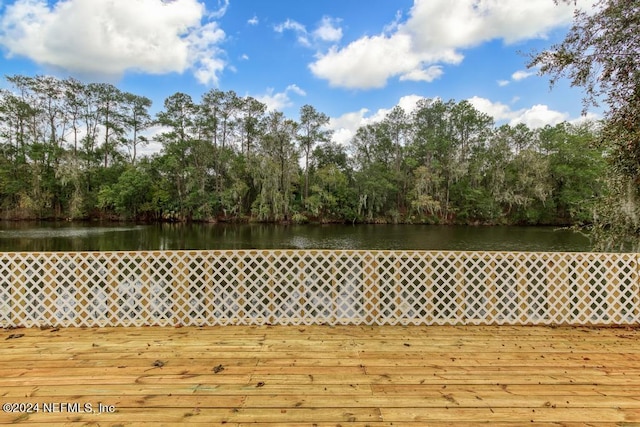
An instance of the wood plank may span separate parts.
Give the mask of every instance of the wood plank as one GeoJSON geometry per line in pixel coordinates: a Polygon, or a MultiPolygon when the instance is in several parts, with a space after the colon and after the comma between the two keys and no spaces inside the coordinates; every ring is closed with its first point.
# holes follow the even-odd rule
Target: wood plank
{"type": "Polygon", "coordinates": [[[227,337],[265,337],[269,335],[284,338],[300,335],[314,339],[333,340],[342,340],[346,338],[367,339],[390,339],[459,338],[469,339],[474,337],[487,338],[516,337],[521,340],[536,339],[543,337],[558,339],[562,337],[576,339],[595,337],[608,337],[625,335],[630,338],[640,336],[640,330],[634,327],[579,327],[571,326],[551,327],[502,325],[498,326],[379,326],[351,325],[347,326],[302,325],[285,327],[277,326],[222,326],[177,328],[173,327],[155,327],[151,326],[119,328],[120,327],[90,328],[78,327],[41,329],[37,328],[16,328],[0,329],[0,339],[14,333],[27,332],[34,335],[60,337],[70,336],[79,341],[92,341],[99,337],[106,340],[111,336],[120,340],[124,337],[145,337],[145,339],[189,339],[194,332],[203,337],[213,337],[218,340],[227,337]],[[90,331],[90,334],[78,335],[77,331],[90,331]]]}
{"type": "MultiPolygon", "coordinates": [[[[523,366],[509,367],[486,366],[482,367],[404,366],[385,367],[364,365],[354,366],[233,366],[211,363],[203,365],[193,364],[188,365],[176,364],[170,359],[166,361],[158,360],[145,366],[135,366],[131,367],[124,365],[100,367],[76,367],[63,377],[75,381],[90,380],[97,375],[112,378],[126,377],[143,379],[161,375],[167,381],[198,378],[207,381],[215,381],[223,377],[234,376],[234,380],[240,376],[261,375],[273,377],[286,375],[292,379],[303,379],[303,383],[307,383],[306,377],[313,376],[316,382],[328,381],[332,383],[337,376],[343,376],[347,383],[365,373],[374,382],[382,382],[386,379],[392,380],[399,377],[412,378],[436,377],[453,380],[463,376],[471,379],[480,378],[496,378],[505,376],[534,378],[540,376],[540,367],[523,366]],[[163,364],[162,368],[154,365],[163,364]]],[[[640,368],[585,367],[559,367],[547,366],[544,371],[544,377],[589,378],[591,382],[600,382],[614,379],[619,376],[640,377],[640,368]]],[[[58,368],[34,368],[30,369],[0,370],[0,375],[8,383],[19,381],[26,377],[39,378],[54,378],[61,373],[58,368]]],[[[624,379],[627,384],[632,384],[631,380],[624,379]]]]}
{"type": "Polygon", "coordinates": [[[362,384],[304,384],[300,385],[284,384],[271,384],[267,387],[256,387],[257,384],[202,384],[198,383],[176,384],[111,384],[84,386],[72,385],[40,385],[28,386],[20,385],[3,387],[0,396],[4,399],[19,402],[21,397],[28,398],[35,397],[44,400],[57,397],[85,395],[96,396],[106,399],[111,396],[180,395],[238,396],[257,395],[269,395],[273,394],[302,396],[306,394],[336,396],[371,394],[371,386],[362,384]]]}
{"type": "Polygon", "coordinates": [[[248,365],[257,361],[259,365],[268,365],[272,364],[276,366],[294,364],[301,366],[328,365],[335,366],[353,366],[363,363],[369,366],[406,366],[426,366],[452,365],[456,366],[493,366],[497,365],[512,366],[543,366],[547,365],[560,367],[605,366],[612,364],[618,366],[639,366],[640,354],[628,354],[621,353],[609,354],[590,352],[564,353],[555,353],[551,355],[542,355],[538,352],[502,354],[489,353],[485,355],[474,353],[419,353],[401,352],[391,353],[369,352],[362,353],[354,352],[342,352],[330,354],[317,354],[314,358],[314,353],[268,351],[239,353],[225,352],[199,352],[193,353],[154,351],[130,354],[87,352],[48,353],[44,350],[30,354],[26,352],[18,354],[10,353],[0,362],[0,368],[8,368],[15,367],[17,362],[25,367],[43,367],[50,363],[55,366],[73,361],[78,364],[99,366],[104,362],[120,360],[124,364],[133,364],[132,360],[140,359],[139,365],[159,359],[168,358],[177,362],[204,363],[208,360],[220,360],[227,361],[234,358],[241,364],[248,365]]]}
{"type": "Polygon", "coordinates": [[[439,389],[428,392],[422,391],[413,395],[400,394],[394,395],[385,394],[357,395],[323,395],[319,396],[307,394],[303,396],[274,394],[261,396],[251,395],[246,397],[245,406],[258,408],[265,407],[343,407],[347,408],[358,407],[431,408],[439,408],[443,406],[465,408],[578,408],[584,409],[591,408],[605,408],[620,407],[632,409],[640,409],[640,400],[637,395],[633,396],[596,396],[592,395],[584,396],[562,395],[547,396],[540,394],[535,396],[521,395],[514,395],[507,392],[493,392],[475,393],[465,390],[455,391],[439,389]]]}
{"type": "Polygon", "coordinates": [[[204,328],[65,328],[57,330],[17,329],[0,331],[0,402],[37,403],[68,402],[115,405],[116,414],[41,413],[35,414],[0,414],[0,423],[18,421],[39,424],[72,425],[78,423],[122,424],[134,420],[136,425],[204,424],[251,425],[375,425],[474,425],[480,421],[504,426],[526,423],[577,425],[583,424],[640,422],[640,330],[628,328],[560,328],[499,326],[478,327],[330,326],[250,327],[235,326],[204,328]]]}
{"type": "Polygon", "coordinates": [[[486,394],[494,394],[502,391],[514,396],[599,396],[625,396],[640,400],[640,386],[621,387],[617,385],[585,384],[558,385],[551,387],[544,385],[521,385],[512,383],[508,384],[474,385],[468,384],[437,384],[423,385],[401,384],[376,384],[370,386],[374,394],[397,395],[406,395],[411,396],[442,392],[453,393],[462,393],[467,392],[479,395],[486,394]]]}
{"type": "Polygon", "coordinates": [[[155,408],[140,407],[138,408],[125,408],[114,413],[100,414],[69,413],[65,412],[22,414],[21,415],[0,413],[0,423],[14,422],[16,421],[34,423],[40,422],[53,423],[68,421],[83,422],[107,422],[112,423],[138,421],[164,423],[207,423],[211,425],[225,423],[263,423],[296,422],[301,423],[324,422],[357,422],[382,421],[379,410],[375,408],[297,408],[293,409],[275,408],[262,408],[258,410],[239,408],[166,408],[160,411],[155,408]]]}
{"type": "Polygon", "coordinates": [[[428,423],[435,421],[442,422],[477,422],[479,418],[489,423],[498,422],[523,423],[553,422],[560,423],[570,422],[587,423],[595,422],[614,423],[635,423],[640,422],[640,410],[636,409],[602,408],[591,408],[587,410],[583,408],[460,408],[448,406],[443,408],[401,408],[385,407],[380,410],[384,420],[392,420],[396,422],[418,421],[428,423]]]}

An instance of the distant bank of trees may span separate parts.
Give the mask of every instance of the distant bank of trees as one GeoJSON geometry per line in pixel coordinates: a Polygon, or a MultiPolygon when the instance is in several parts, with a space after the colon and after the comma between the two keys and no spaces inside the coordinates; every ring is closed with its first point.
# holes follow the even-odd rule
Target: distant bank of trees
{"type": "Polygon", "coordinates": [[[156,221],[233,221],[471,223],[504,224],[576,224],[592,220],[592,203],[602,194],[606,152],[595,147],[599,130],[592,124],[573,125],[566,123],[534,130],[522,125],[496,127],[492,118],[476,110],[470,103],[423,98],[412,113],[396,107],[381,122],[361,127],[346,147],[331,142],[327,116],[306,104],[297,118],[288,118],[251,97],[241,97],[232,91],[209,90],[198,100],[179,92],[166,99],[162,110],[153,118],[149,112],[151,101],[143,96],[125,92],[110,84],[84,84],[76,80],[47,77],[9,76],[12,89],[0,92],[0,215],[5,218],[116,218],[156,221]],[[145,135],[150,135],[163,146],[161,153],[140,157],[140,147],[149,142],[145,135]]]}

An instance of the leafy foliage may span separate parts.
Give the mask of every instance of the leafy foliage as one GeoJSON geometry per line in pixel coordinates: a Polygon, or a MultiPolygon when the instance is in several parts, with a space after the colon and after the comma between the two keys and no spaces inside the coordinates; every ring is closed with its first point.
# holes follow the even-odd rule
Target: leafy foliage
{"type": "Polygon", "coordinates": [[[600,141],[609,161],[607,171],[607,188],[596,207],[593,226],[596,248],[606,250],[615,249],[628,245],[637,250],[640,246],[640,203],[640,119],[640,3],[632,0],[597,0],[591,12],[577,10],[574,19],[574,24],[564,40],[545,51],[533,54],[529,66],[539,66],[541,74],[550,74],[552,85],[561,78],[568,78],[572,85],[584,88],[584,107],[604,103],[607,107],[600,141]]]}
{"type": "Polygon", "coordinates": [[[249,97],[243,98],[230,91],[210,90],[199,101],[179,92],[169,96],[155,118],[150,118],[148,98],[122,92],[110,85],[82,84],[73,80],[15,76],[9,78],[14,90],[0,92],[0,208],[6,217],[69,218],[109,217],[171,221],[225,221],[360,222],[572,224],[591,220],[590,202],[602,193],[603,152],[592,144],[599,138],[598,128],[565,124],[533,131],[524,125],[495,127],[492,118],[478,111],[466,101],[419,100],[416,110],[409,113],[396,106],[382,121],[361,127],[346,147],[330,141],[327,116],[308,104],[302,108],[297,122],[249,97]],[[163,147],[160,153],[140,156],[139,148],[152,139],[163,147]],[[153,125],[160,131],[148,133],[153,125]]]}

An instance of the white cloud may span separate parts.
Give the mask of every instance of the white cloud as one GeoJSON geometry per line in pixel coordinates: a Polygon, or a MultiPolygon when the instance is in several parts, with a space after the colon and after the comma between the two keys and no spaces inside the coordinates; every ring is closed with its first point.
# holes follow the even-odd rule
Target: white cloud
{"type": "MultiPolygon", "coordinates": [[[[331,118],[328,127],[329,129],[333,130],[333,141],[340,144],[345,145],[353,138],[360,127],[375,123],[382,121],[393,108],[386,109],[378,109],[374,114],[369,114],[370,110],[363,108],[358,111],[346,113],[339,117],[331,118]]],[[[408,95],[400,98],[396,105],[404,109],[407,114],[411,113],[416,107],[418,101],[424,98],[418,95],[408,95]]]]}
{"type": "Polygon", "coordinates": [[[292,92],[298,95],[302,96],[306,96],[306,92],[294,84],[290,85],[286,88],[287,93],[288,92],[292,92]]]}
{"type": "MultiPolygon", "coordinates": [[[[208,19],[218,19],[224,16],[229,6],[229,0],[218,0],[218,4],[219,8],[216,10],[212,11],[207,14],[208,19]]],[[[165,0],[161,0],[162,2],[166,2],[165,0]]],[[[173,1],[177,1],[175,0],[170,0],[173,1]]]]}
{"type": "Polygon", "coordinates": [[[579,117],[575,119],[570,120],[570,123],[576,125],[580,125],[585,123],[586,122],[595,122],[601,120],[602,118],[601,116],[595,113],[591,112],[587,112],[586,115],[582,115],[579,117]]]}
{"type": "Polygon", "coordinates": [[[296,33],[298,42],[304,46],[309,48],[314,47],[314,42],[329,42],[334,43],[339,41],[342,37],[342,30],[338,25],[341,20],[325,16],[318,25],[316,29],[310,34],[305,25],[302,24],[294,20],[288,19],[283,23],[274,26],[274,32],[283,33],[286,29],[296,33]]]}
{"type": "Polygon", "coordinates": [[[515,72],[511,76],[514,81],[519,81],[527,78],[536,74],[537,73],[529,71],[523,70],[519,70],[515,72]]]}
{"type": "Polygon", "coordinates": [[[403,14],[401,10],[398,10],[393,21],[385,26],[383,29],[383,34],[391,34],[395,32],[399,27],[402,21],[403,14]]]}
{"type": "Polygon", "coordinates": [[[522,123],[533,129],[543,127],[547,125],[553,126],[569,119],[569,114],[560,112],[558,111],[550,110],[547,105],[537,104],[528,109],[518,111],[516,116],[508,123],[512,126],[522,123]]]}
{"type": "Polygon", "coordinates": [[[360,38],[341,50],[334,46],[325,55],[319,55],[316,61],[309,66],[315,76],[328,80],[331,86],[358,89],[383,88],[390,76],[408,75],[413,71],[423,69],[421,58],[412,51],[412,40],[408,35],[397,33],[391,37],[382,35],[360,38]]]}
{"type": "Polygon", "coordinates": [[[427,69],[415,69],[405,74],[400,76],[399,81],[405,81],[407,80],[412,81],[421,81],[430,82],[442,76],[443,72],[442,67],[437,65],[428,67],[427,69]]]}
{"type": "Polygon", "coordinates": [[[358,111],[346,113],[339,117],[331,118],[328,127],[329,129],[333,130],[332,138],[334,142],[345,145],[352,139],[359,127],[366,125],[365,115],[370,111],[368,109],[364,108],[358,111]]]}
{"type": "Polygon", "coordinates": [[[210,22],[203,26],[197,28],[188,35],[187,40],[189,44],[188,55],[189,63],[192,64],[194,76],[200,83],[217,85],[218,81],[218,76],[224,69],[226,63],[221,57],[223,51],[216,46],[225,38],[224,32],[218,28],[216,22],[210,22]]]}
{"type": "Polygon", "coordinates": [[[161,152],[164,147],[162,143],[156,139],[163,133],[171,131],[171,128],[159,125],[155,125],[148,128],[143,131],[141,136],[143,136],[147,139],[148,143],[137,148],[137,152],[139,156],[147,156],[155,154],[161,152]]]}
{"type": "Polygon", "coordinates": [[[569,114],[549,109],[547,105],[538,104],[526,109],[512,110],[508,105],[498,102],[494,102],[484,98],[474,96],[468,100],[477,110],[487,114],[494,118],[497,122],[505,121],[512,126],[522,123],[533,129],[543,127],[547,125],[553,126],[564,121],[569,120],[569,114]]]}
{"type": "Polygon", "coordinates": [[[287,19],[284,23],[274,26],[274,30],[279,33],[283,33],[286,30],[292,30],[296,32],[306,33],[306,27],[300,23],[291,19],[287,19]]]}
{"type": "Polygon", "coordinates": [[[536,75],[535,71],[522,70],[518,70],[511,75],[511,80],[498,80],[497,82],[500,87],[503,87],[508,85],[512,82],[517,82],[523,80],[532,76],[536,75]]]}
{"type": "Polygon", "coordinates": [[[485,98],[475,96],[467,100],[478,110],[494,118],[496,121],[509,120],[515,117],[514,113],[508,105],[498,102],[493,102],[485,98]]]}
{"type": "Polygon", "coordinates": [[[342,28],[338,27],[339,20],[330,18],[325,16],[318,27],[313,33],[314,38],[327,42],[337,42],[341,40],[343,35],[342,28]]]}
{"type": "Polygon", "coordinates": [[[274,26],[274,32],[282,33],[286,30],[292,31],[296,33],[298,42],[304,46],[310,47],[311,43],[309,40],[307,31],[304,25],[294,20],[288,19],[284,23],[274,26]]]}
{"type": "MultiPolygon", "coordinates": [[[[509,1],[497,0],[415,0],[408,19],[400,24],[399,17],[379,35],[362,37],[341,48],[333,47],[316,58],[309,66],[315,76],[328,80],[331,86],[359,89],[379,88],[384,86],[389,78],[419,75],[432,66],[440,64],[458,64],[464,59],[461,50],[473,47],[494,39],[501,39],[508,43],[534,38],[541,38],[551,29],[571,22],[573,9],[562,2],[557,6],[550,0],[509,1]]],[[[579,0],[581,5],[589,0],[579,0]]]]}
{"type": "Polygon", "coordinates": [[[397,105],[404,109],[408,113],[413,112],[416,107],[418,102],[425,97],[413,94],[401,97],[397,105]]]}
{"type": "MultiPolygon", "coordinates": [[[[569,119],[569,114],[549,109],[547,105],[536,105],[525,109],[513,110],[506,104],[491,101],[485,98],[475,96],[467,100],[479,111],[488,114],[497,122],[505,122],[512,126],[522,123],[533,129],[549,125],[553,126],[569,119]]],[[[333,131],[333,141],[340,144],[345,145],[349,143],[360,127],[375,123],[380,122],[392,111],[393,107],[380,109],[374,112],[364,108],[354,112],[349,112],[337,117],[331,117],[328,127],[333,131]]],[[[423,96],[412,94],[401,98],[396,105],[402,107],[407,114],[412,113],[423,96]]],[[[598,119],[597,115],[590,113],[586,116],[571,120],[571,123],[577,124],[585,121],[598,119]]]]}
{"type": "Polygon", "coordinates": [[[247,21],[248,24],[254,26],[259,24],[259,20],[257,16],[254,15],[252,18],[247,21]]]}
{"type": "Polygon", "coordinates": [[[218,46],[225,38],[225,32],[214,22],[205,22],[207,17],[221,17],[228,5],[228,0],[220,1],[221,8],[208,14],[204,5],[196,0],[174,0],[170,2],[155,0],[122,1],[102,0],[60,0],[51,6],[44,0],[19,0],[5,7],[4,14],[0,20],[0,41],[9,56],[24,56],[40,64],[89,76],[94,75],[120,77],[125,71],[135,71],[155,74],[192,70],[201,83],[217,83],[219,74],[225,67],[223,52],[218,46]]]}
{"type": "Polygon", "coordinates": [[[285,108],[291,107],[293,103],[289,95],[292,93],[301,96],[306,96],[306,92],[296,85],[290,85],[282,92],[275,93],[273,88],[267,88],[266,94],[255,96],[256,99],[266,105],[268,110],[273,111],[279,111],[285,108]]]}

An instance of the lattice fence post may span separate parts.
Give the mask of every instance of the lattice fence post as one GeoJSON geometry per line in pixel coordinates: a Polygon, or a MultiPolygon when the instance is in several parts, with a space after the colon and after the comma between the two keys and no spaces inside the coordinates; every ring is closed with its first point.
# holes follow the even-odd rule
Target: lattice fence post
{"type": "Polygon", "coordinates": [[[329,291],[330,295],[331,312],[333,313],[332,324],[339,324],[343,322],[340,304],[341,301],[340,294],[345,275],[344,271],[342,270],[343,266],[344,255],[348,255],[348,252],[338,251],[338,255],[334,257],[333,274],[333,280],[332,285],[329,291]]]}
{"type": "Polygon", "coordinates": [[[15,304],[13,294],[14,293],[13,286],[14,277],[13,258],[4,253],[0,255],[0,328],[4,328],[14,326],[13,319],[14,321],[13,306],[15,304]]]}
{"type": "Polygon", "coordinates": [[[236,282],[238,297],[238,306],[239,304],[237,324],[245,325],[250,322],[249,314],[246,308],[249,300],[247,297],[248,290],[246,284],[246,276],[244,259],[246,255],[243,251],[233,253],[233,257],[237,257],[237,267],[238,271],[236,275],[237,280],[236,282]]]}
{"type": "Polygon", "coordinates": [[[7,294],[8,299],[6,304],[8,312],[6,318],[8,326],[16,327],[23,326],[24,324],[23,316],[21,314],[21,290],[24,285],[20,282],[19,275],[20,268],[19,263],[22,255],[16,253],[9,256],[8,268],[9,272],[7,283],[7,294]]]}
{"type": "Polygon", "coordinates": [[[361,258],[362,266],[362,270],[364,274],[364,295],[368,296],[365,308],[367,314],[365,318],[365,324],[375,324],[380,325],[382,322],[382,311],[381,307],[379,275],[378,273],[379,263],[378,257],[383,253],[368,251],[363,253],[361,258]]]}
{"type": "Polygon", "coordinates": [[[117,269],[118,261],[118,255],[115,253],[105,253],[105,257],[107,268],[107,276],[106,281],[107,285],[106,289],[107,295],[107,315],[113,322],[112,326],[124,326],[123,319],[120,318],[119,311],[118,278],[118,273],[117,269]]]}
{"type": "Polygon", "coordinates": [[[615,278],[614,274],[617,270],[614,265],[614,261],[608,258],[606,262],[605,276],[606,302],[606,310],[605,319],[607,324],[611,323],[616,319],[621,319],[621,306],[619,297],[622,284],[619,283],[615,278]]]}
{"type": "Polygon", "coordinates": [[[182,305],[188,306],[188,300],[187,289],[185,289],[185,281],[183,272],[179,265],[180,258],[177,252],[171,252],[167,254],[170,260],[172,281],[171,282],[173,309],[172,307],[173,322],[175,326],[184,326],[183,313],[183,309],[182,305]]]}
{"type": "Polygon", "coordinates": [[[633,318],[635,322],[640,322],[640,252],[633,257],[635,262],[635,267],[634,271],[635,275],[635,280],[633,281],[632,290],[633,288],[632,297],[634,302],[633,307],[633,318]]]}
{"type": "Polygon", "coordinates": [[[505,286],[498,286],[507,280],[506,277],[499,278],[497,272],[499,264],[509,255],[500,253],[499,257],[495,255],[488,258],[486,262],[486,273],[484,284],[486,288],[487,300],[487,304],[486,309],[487,313],[486,318],[491,319],[491,323],[504,322],[504,316],[499,309],[499,306],[502,301],[499,297],[499,292],[504,299],[502,288],[505,286]]]}
{"type": "Polygon", "coordinates": [[[452,324],[457,324],[464,323],[465,315],[467,310],[466,301],[467,300],[466,295],[467,293],[465,272],[466,268],[466,264],[471,258],[467,256],[457,252],[455,255],[455,263],[454,261],[455,269],[454,282],[452,286],[455,290],[455,297],[457,309],[456,310],[455,319],[452,319],[452,324]]]}
{"type": "Polygon", "coordinates": [[[574,303],[572,309],[572,320],[583,323],[588,320],[589,290],[589,278],[590,274],[589,269],[590,268],[588,259],[584,257],[575,258],[574,264],[573,285],[574,293],[572,298],[574,303]]]}
{"type": "Polygon", "coordinates": [[[517,288],[519,315],[516,316],[519,320],[519,323],[524,325],[529,324],[528,305],[527,301],[528,297],[527,288],[527,270],[528,272],[527,263],[528,259],[527,254],[522,253],[517,256],[517,261],[516,268],[517,272],[516,276],[517,288]]]}
{"type": "Polygon", "coordinates": [[[546,269],[547,275],[547,288],[548,292],[546,300],[547,308],[547,323],[564,324],[568,323],[571,316],[571,276],[570,272],[571,268],[571,255],[559,254],[550,254],[546,269]]]}
{"type": "Polygon", "coordinates": [[[404,253],[399,253],[394,255],[393,270],[392,281],[389,288],[394,287],[394,313],[392,321],[393,323],[397,322],[406,326],[407,321],[403,314],[409,310],[404,310],[406,304],[403,297],[402,276],[402,270],[403,258],[406,258],[404,253]]]}
{"type": "Polygon", "coordinates": [[[73,300],[72,315],[72,325],[77,326],[82,322],[85,314],[85,296],[87,292],[86,288],[81,285],[80,279],[82,272],[80,266],[81,263],[80,254],[69,253],[68,256],[71,263],[71,270],[73,273],[71,285],[74,290],[72,296],[73,300]]]}

